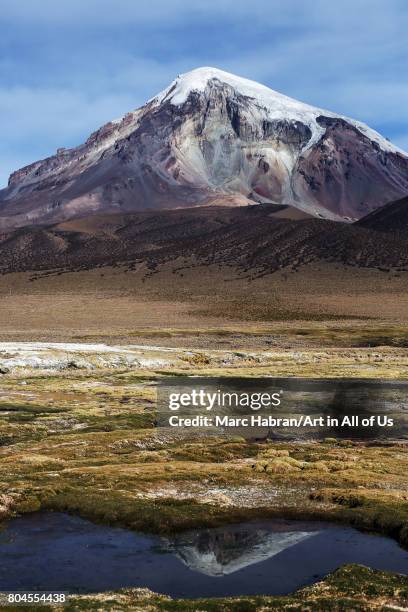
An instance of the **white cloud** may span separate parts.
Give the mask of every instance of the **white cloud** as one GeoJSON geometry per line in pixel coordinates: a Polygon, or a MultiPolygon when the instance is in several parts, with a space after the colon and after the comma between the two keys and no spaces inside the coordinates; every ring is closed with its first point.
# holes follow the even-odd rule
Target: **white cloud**
{"type": "Polygon", "coordinates": [[[80,92],[70,90],[14,88],[9,90],[0,90],[0,110],[2,139],[0,149],[0,185],[5,184],[10,173],[17,168],[54,153],[57,147],[79,145],[90,132],[109,120],[128,111],[135,106],[130,96],[122,95],[99,96],[95,98],[89,97],[80,92]]]}
{"type": "Polygon", "coordinates": [[[107,26],[113,28],[125,25],[152,25],[156,27],[171,26],[177,23],[188,26],[194,20],[199,23],[225,19],[230,23],[241,21],[245,24],[255,23],[278,27],[287,26],[294,31],[304,28],[322,28],[330,32],[342,28],[354,36],[363,35],[367,32],[393,30],[397,25],[402,30],[408,19],[405,0],[342,0],[342,2],[329,2],[325,0],[253,0],[249,3],[245,0],[163,0],[151,0],[142,3],[136,0],[20,0],[2,0],[1,17],[4,22],[9,23],[63,26],[73,26],[74,28],[107,26]]]}

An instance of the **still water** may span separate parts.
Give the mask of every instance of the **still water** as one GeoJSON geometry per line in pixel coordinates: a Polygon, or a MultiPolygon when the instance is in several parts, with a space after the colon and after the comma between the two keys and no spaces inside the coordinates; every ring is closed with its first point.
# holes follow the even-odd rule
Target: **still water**
{"type": "Polygon", "coordinates": [[[231,525],[220,528],[194,530],[169,538],[140,534],[125,529],[108,527],[62,513],[47,513],[30,514],[10,521],[0,533],[0,590],[45,590],[75,592],[96,592],[128,587],[147,587],[154,591],[176,597],[228,596],[258,594],[286,594],[300,587],[317,581],[343,564],[358,563],[374,568],[408,574],[408,552],[400,548],[396,542],[388,538],[359,532],[354,529],[325,523],[278,520],[231,525]]]}

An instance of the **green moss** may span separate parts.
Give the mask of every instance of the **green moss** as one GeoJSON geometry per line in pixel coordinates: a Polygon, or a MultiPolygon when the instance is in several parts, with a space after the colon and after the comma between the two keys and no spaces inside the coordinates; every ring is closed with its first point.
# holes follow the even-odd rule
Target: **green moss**
{"type": "Polygon", "coordinates": [[[240,458],[248,458],[256,456],[259,451],[259,444],[242,442],[235,442],[227,440],[217,440],[204,443],[181,444],[174,448],[169,448],[169,455],[172,459],[181,460],[185,460],[201,462],[221,462],[239,459],[240,458]]]}
{"type": "MultiPolygon", "coordinates": [[[[380,446],[333,440],[318,443],[256,442],[238,438],[207,436],[189,432],[182,436],[155,429],[152,380],[157,374],[142,375],[123,370],[92,373],[73,371],[51,377],[31,376],[22,390],[17,382],[8,378],[3,384],[16,395],[29,393],[34,401],[8,401],[2,405],[13,408],[0,413],[0,440],[3,444],[0,466],[0,492],[11,498],[3,516],[43,509],[62,510],[81,515],[94,521],[126,526],[139,531],[170,533],[184,529],[257,519],[280,517],[338,521],[391,536],[408,546],[408,513],[406,495],[408,484],[408,453],[403,445],[380,446]],[[208,503],[207,493],[213,488],[219,489],[223,496],[219,503],[208,503]]],[[[352,605],[355,610],[366,604],[344,588],[328,600],[323,592],[306,595],[316,610],[330,610],[334,605],[352,605]]],[[[209,600],[203,603],[210,609],[253,609],[266,604],[267,599],[239,598],[239,600],[209,600]]],[[[185,609],[190,603],[155,598],[155,609],[185,609]]],[[[293,597],[267,600],[296,610],[304,601],[293,597]]],[[[80,599],[78,606],[93,606],[92,600],[80,599]]],[[[313,358],[308,356],[307,368],[315,368],[313,358]]],[[[253,375],[260,374],[257,366],[247,370],[253,375]]],[[[104,595],[102,608],[107,609],[108,595],[104,595]]],[[[380,580],[375,574],[371,582],[380,580]]],[[[341,369],[337,356],[336,367],[341,369]]]]}
{"type": "Polygon", "coordinates": [[[117,493],[110,494],[107,498],[105,493],[94,491],[69,489],[42,500],[42,509],[46,509],[71,512],[93,521],[113,525],[124,525],[138,531],[145,531],[157,533],[172,533],[192,528],[211,526],[219,526],[231,520],[236,521],[243,520],[247,514],[237,509],[232,512],[207,504],[200,504],[191,500],[163,499],[159,501],[140,499],[117,493]]]}
{"type": "MultiPolygon", "coordinates": [[[[343,612],[394,609],[404,609],[408,603],[408,577],[373,570],[357,565],[348,565],[338,570],[321,582],[286,596],[265,596],[203,599],[191,600],[173,600],[166,596],[154,594],[144,589],[126,589],[113,593],[103,594],[103,609],[107,611],[146,610],[153,612],[167,611],[202,612],[261,612],[284,610],[302,612],[343,612]]],[[[101,595],[96,596],[71,596],[66,611],[83,610],[101,610],[101,595]]]]}
{"type": "Polygon", "coordinates": [[[131,413],[125,413],[106,417],[96,416],[92,418],[88,417],[83,419],[86,424],[82,431],[87,432],[107,432],[121,430],[149,429],[154,426],[155,418],[152,413],[143,413],[139,414],[131,413]]]}

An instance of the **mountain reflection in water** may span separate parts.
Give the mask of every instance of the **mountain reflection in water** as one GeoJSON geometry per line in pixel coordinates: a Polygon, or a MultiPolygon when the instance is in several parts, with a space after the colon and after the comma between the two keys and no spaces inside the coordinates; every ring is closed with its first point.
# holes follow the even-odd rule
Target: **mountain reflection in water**
{"type": "Polygon", "coordinates": [[[186,565],[193,570],[209,576],[221,576],[231,574],[253,564],[266,560],[299,543],[320,533],[320,531],[271,531],[265,528],[247,528],[239,526],[224,528],[203,530],[177,536],[168,544],[168,550],[172,552],[186,565]]]}
{"type": "Polygon", "coordinates": [[[272,594],[283,595],[308,584],[313,584],[345,563],[360,563],[373,568],[408,574],[408,552],[400,548],[397,543],[389,538],[359,532],[353,528],[325,523],[284,520],[257,521],[225,526],[214,529],[198,529],[166,538],[93,523],[79,517],[56,512],[40,512],[10,520],[0,534],[0,591],[104,592],[122,588],[145,587],[155,592],[183,598],[272,594]]]}

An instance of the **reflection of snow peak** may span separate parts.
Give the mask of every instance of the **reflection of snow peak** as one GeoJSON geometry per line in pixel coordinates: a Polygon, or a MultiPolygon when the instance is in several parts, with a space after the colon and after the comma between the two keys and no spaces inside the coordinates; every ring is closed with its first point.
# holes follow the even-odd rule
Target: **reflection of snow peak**
{"type": "Polygon", "coordinates": [[[222,542],[222,536],[214,541],[209,541],[203,546],[201,542],[189,542],[172,545],[172,549],[179,559],[192,570],[210,576],[221,576],[231,574],[246,567],[266,560],[297,544],[306,539],[316,535],[321,532],[315,531],[269,532],[265,530],[258,530],[256,533],[255,542],[244,542],[242,546],[229,547],[229,542],[222,542]]]}

